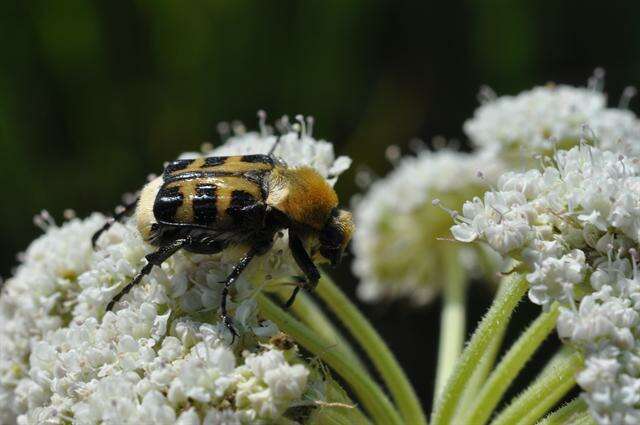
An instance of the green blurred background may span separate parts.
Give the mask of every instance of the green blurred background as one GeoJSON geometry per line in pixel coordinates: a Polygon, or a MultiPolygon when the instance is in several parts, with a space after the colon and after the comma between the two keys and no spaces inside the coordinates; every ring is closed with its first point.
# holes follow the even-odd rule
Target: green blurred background
{"type": "MultiPolygon", "coordinates": [[[[405,148],[413,136],[428,140],[437,135],[463,139],[461,125],[477,106],[476,93],[484,83],[503,95],[550,81],[584,84],[597,65],[607,69],[606,88],[615,104],[625,85],[637,85],[640,75],[640,27],[637,22],[640,3],[610,1],[606,3],[535,1],[370,1],[358,0],[292,1],[80,1],[2,1],[0,11],[0,179],[3,183],[1,216],[0,275],[7,278],[16,264],[15,257],[40,231],[32,225],[32,215],[46,208],[60,222],[65,208],[73,208],[81,217],[95,210],[110,212],[123,192],[137,190],[149,172],[159,172],[163,162],[186,150],[197,150],[203,141],[219,142],[215,128],[218,121],[239,119],[255,129],[257,109],[266,109],[272,119],[284,114],[307,114],[316,117],[315,136],[334,141],[338,152],[352,156],[356,167],[365,165],[381,176],[391,168],[384,158],[384,147],[395,143],[405,148]]],[[[431,398],[438,327],[438,304],[416,311],[401,303],[386,306],[364,307],[405,365],[428,409],[431,398]]],[[[470,323],[476,323],[492,296],[476,285],[471,291],[470,323]]],[[[557,342],[551,341],[512,390],[512,394],[545,360],[557,342]]],[[[353,169],[337,187],[344,202],[357,191],[353,169]]],[[[352,295],[355,282],[346,263],[336,273],[352,295]]],[[[515,328],[532,318],[539,309],[526,304],[519,313],[515,328]]]]}

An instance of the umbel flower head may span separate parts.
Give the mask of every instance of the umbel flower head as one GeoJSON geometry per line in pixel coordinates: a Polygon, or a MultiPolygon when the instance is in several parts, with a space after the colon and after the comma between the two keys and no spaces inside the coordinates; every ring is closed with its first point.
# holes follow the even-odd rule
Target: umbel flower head
{"type": "MultiPolygon", "coordinates": [[[[271,252],[254,265],[237,281],[231,294],[230,307],[240,337],[233,342],[219,319],[220,283],[232,268],[236,253],[230,252],[209,256],[178,252],[146,278],[118,303],[113,312],[105,312],[106,304],[117,291],[130,281],[144,264],[144,256],[152,249],[142,241],[132,220],[114,226],[101,239],[97,250],[91,250],[91,234],[104,223],[105,217],[95,214],[84,220],[73,219],[60,226],[47,222],[45,234],[32,243],[23,255],[15,274],[4,284],[0,298],[0,424],[38,424],[47,423],[110,424],[141,423],[193,425],[198,424],[273,423],[297,406],[308,406],[324,397],[323,377],[302,360],[295,345],[280,346],[269,343],[279,331],[276,325],[262,317],[253,296],[267,281],[290,275],[294,267],[291,258],[279,240],[271,252]]],[[[313,165],[326,177],[332,172],[334,178],[349,165],[348,158],[335,159],[330,143],[285,129],[284,139],[275,154],[292,163],[313,165]]],[[[268,134],[247,133],[234,135],[223,146],[208,153],[214,155],[268,152],[276,138],[268,134]]]]}
{"type": "Polygon", "coordinates": [[[444,243],[438,239],[449,237],[450,218],[432,205],[434,200],[448,206],[461,206],[464,200],[482,192],[487,183],[477,175],[481,171],[488,180],[496,179],[500,168],[497,160],[485,155],[464,153],[448,150],[443,150],[436,152],[423,151],[416,157],[405,157],[390,175],[373,183],[368,192],[355,208],[354,215],[357,224],[353,242],[355,257],[353,265],[354,272],[361,278],[357,296],[367,301],[405,297],[417,304],[428,303],[447,280],[444,264],[446,256],[458,256],[466,259],[469,266],[473,263],[474,250],[448,244],[452,250],[441,249],[444,243]],[[464,250],[467,255],[460,255],[464,250]]]}
{"type": "Polygon", "coordinates": [[[521,260],[528,269],[529,298],[546,309],[554,302],[560,303],[561,311],[557,326],[559,336],[581,350],[585,356],[585,366],[577,378],[593,417],[601,424],[630,424],[640,422],[640,312],[640,276],[638,272],[638,245],[640,241],[640,160],[583,144],[566,151],[560,151],[541,169],[507,173],[500,178],[496,189],[465,203],[461,214],[455,217],[457,224],[452,227],[453,237],[462,242],[483,241],[501,254],[521,260]]]}
{"type": "MultiPolygon", "coordinates": [[[[591,87],[577,87],[551,84],[534,88],[514,96],[484,96],[483,103],[475,112],[473,117],[465,122],[464,130],[472,143],[479,148],[491,150],[514,165],[532,164],[530,160],[535,154],[552,155],[555,150],[568,149],[577,145],[582,138],[602,149],[616,151],[636,156],[640,153],[640,120],[628,109],[607,108],[607,98],[600,89],[598,79],[602,79],[602,75],[597,75],[592,81],[591,87]]],[[[633,93],[629,88],[624,94],[622,104],[626,104],[633,93]]]]}

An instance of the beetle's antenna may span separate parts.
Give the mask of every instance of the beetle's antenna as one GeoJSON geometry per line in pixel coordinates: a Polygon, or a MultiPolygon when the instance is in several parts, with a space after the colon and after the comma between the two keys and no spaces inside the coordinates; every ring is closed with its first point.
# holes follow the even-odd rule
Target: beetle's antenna
{"type": "Polygon", "coordinates": [[[274,152],[281,140],[282,136],[280,135],[278,135],[275,142],[274,143],[270,149],[268,153],[268,156],[272,156],[274,152]]]}

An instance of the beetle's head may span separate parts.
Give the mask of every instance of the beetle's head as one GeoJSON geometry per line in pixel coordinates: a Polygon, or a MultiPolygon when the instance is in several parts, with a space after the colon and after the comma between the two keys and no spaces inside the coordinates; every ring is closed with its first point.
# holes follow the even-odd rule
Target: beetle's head
{"type": "Polygon", "coordinates": [[[347,246],[351,239],[354,228],[352,214],[345,210],[334,208],[325,224],[318,235],[319,243],[319,247],[318,252],[319,256],[318,260],[331,263],[334,266],[339,263],[347,246]]]}

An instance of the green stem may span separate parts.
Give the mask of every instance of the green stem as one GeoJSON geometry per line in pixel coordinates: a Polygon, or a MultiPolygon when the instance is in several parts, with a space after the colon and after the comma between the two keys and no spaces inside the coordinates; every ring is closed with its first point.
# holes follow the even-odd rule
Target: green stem
{"type": "MultiPolygon", "coordinates": [[[[331,343],[334,348],[343,355],[347,356],[349,361],[359,365],[364,371],[366,368],[349,343],[322,311],[316,302],[306,293],[299,293],[296,300],[290,308],[290,310],[299,320],[321,336],[327,341],[331,343]]],[[[283,300],[287,299],[291,295],[286,291],[280,290],[277,295],[283,300]]]]}
{"type": "Polygon", "coordinates": [[[305,425],[371,425],[371,422],[355,404],[340,385],[327,372],[323,371],[325,386],[324,397],[327,403],[317,403],[310,416],[304,421],[305,425]]]}
{"type": "Polygon", "coordinates": [[[465,417],[467,412],[478,395],[480,390],[485,383],[488,376],[492,370],[499,351],[503,343],[504,331],[501,334],[494,336],[480,362],[465,386],[463,395],[458,405],[454,418],[453,423],[461,423],[463,414],[465,417]]]}
{"type": "Polygon", "coordinates": [[[465,338],[466,318],[465,310],[466,292],[466,275],[458,260],[457,251],[448,250],[445,254],[446,280],[443,286],[443,305],[441,314],[438,358],[437,363],[436,382],[434,394],[434,402],[444,387],[453,370],[462,350],[465,338]]]}
{"type": "Polygon", "coordinates": [[[592,417],[589,411],[585,411],[578,414],[569,421],[564,423],[564,425],[597,425],[597,424],[596,420],[592,417]]]}
{"type": "Polygon", "coordinates": [[[318,295],[349,331],[369,357],[391,393],[400,411],[405,423],[413,425],[427,424],[426,417],[422,409],[421,404],[415,392],[406,375],[398,363],[395,357],[378,333],[357,308],[335,284],[330,278],[324,274],[316,290],[318,295]]]}
{"type": "MultiPolygon", "coordinates": [[[[494,334],[490,343],[484,353],[482,359],[474,371],[470,379],[467,381],[463,395],[457,406],[455,418],[453,423],[460,423],[464,414],[465,416],[472,404],[478,395],[487,378],[492,370],[499,352],[502,346],[503,341],[506,328],[502,328],[502,330],[494,334]]],[[[496,296],[500,298],[500,294],[506,290],[507,286],[504,279],[498,287],[496,296]]]]}
{"type": "Polygon", "coordinates": [[[582,356],[577,352],[568,357],[564,357],[555,362],[555,366],[552,371],[544,372],[523,392],[512,401],[510,405],[499,413],[491,425],[504,425],[516,423],[520,425],[534,424],[565,395],[575,384],[575,375],[582,366],[582,356]]]}
{"type": "MultiPolygon", "coordinates": [[[[487,348],[480,362],[474,371],[470,379],[468,380],[462,397],[458,404],[454,421],[454,423],[459,423],[462,418],[471,407],[472,404],[478,395],[487,378],[492,370],[499,352],[501,348],[506,330],[506,328],[500,332],[496,333],[487,348]]],[[[500,290],[504,290],[504,286],[500,286],[500,290]]]]}
{"type": "Polygon", "coordinates": [[[537,423],[537,425],[560,425],[576,423],[576,422],[580,423],[585,414],[590,417],[588,411],[588,407],[586,403],[582,398],[578,397],[569,402],[559,409],[546,416],[544,419],[537,423]]]}
{"type": "Polygon", "coordinates": [[[327,350],[328,343],[320,336],[291,316],[270,300],[265,295],[260,293],[256,297],[261,312],[267,319],[272,321],[283,331],[292,336],[295,341],[307,350],[317,356],[342,377],[354,392],[371,416],[375,423],[384,424],[403,424],[402,419],[382,390],[368,375],[365,371],[355,364],[349,362],[348,359],[332,350],[327,350]]]}
{"type": "Polygon", "coordinates": [[[480,360],[496,334],[504,330],[513,311],[527,290],[527,282],[523,275],[513,273],[507,277],[507,281],[502,284],[507,285],[504,291],[499,292],[489,310],[472,336],[443,392],[438,399],[432,418],[433,425],[442,425],[449,424],[454,416],[456,409],[464,390],[466,384],[480,360]]]}
{"type": "Polygon", "coordinates": [[[491,375],[476,399],[463,422],[471,422],[480,425],[486,423],[507,389],[534,353],[553,330],[559,313],[558,304],[554,304],[548,312],[542,313],[536,319],[510,348],[491,375]]]}

